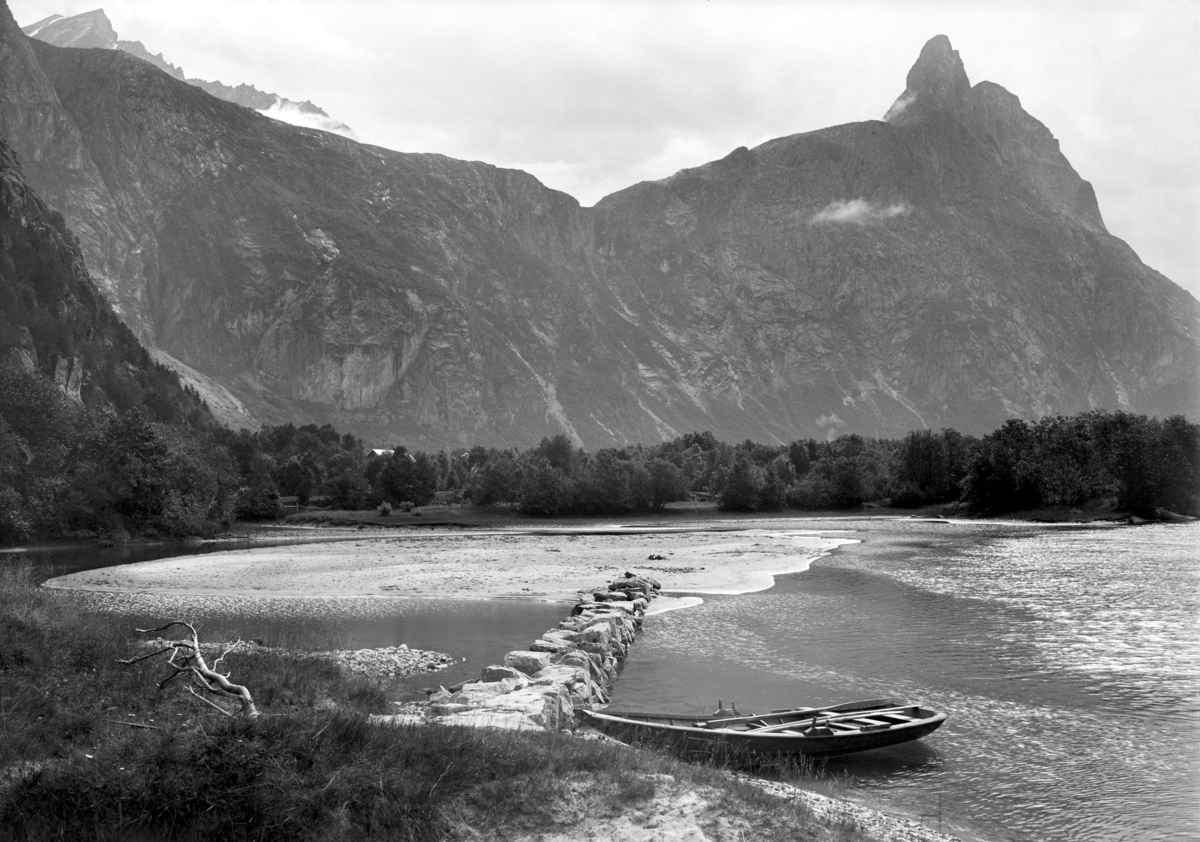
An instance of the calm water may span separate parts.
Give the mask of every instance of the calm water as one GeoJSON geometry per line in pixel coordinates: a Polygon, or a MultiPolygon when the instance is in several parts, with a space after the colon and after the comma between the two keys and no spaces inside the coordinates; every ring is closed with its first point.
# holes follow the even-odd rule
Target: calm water
{"type": "Polygon", "coordinates": [[[651,617],[620,678],[613,707],[710,711],[718,698],[733,699],[743,711],[890,695],[916,700],[951,714],[943,728],[920,743],[831,761],[828,768],[844,794],[961,835],[996,840],[1194,840],[1200,838],[1200,524],[1133,528],[1067,528],[890,521],[836,521],[864,543],[841,548],[803,573],[779,578],[774,588],[754,594],[706,597],[703,606],[651,617]]]}
{"type": "MultiPolygon", "coordinates": [[[[356,609],[343,619],[331,623],[330,644],[355,649],[405,645],[450,654],[457,660],[434,675],[414,676],[400,683],[402,697],[425,698],[420,689],[439,684],[448,686],[477,677],[484,666],[501,663],[506,652],[524,648],[569,613],[569,606],[535,600],[460,600],[387,597],[383,599],[358,599],[356,609]]],[[[280,537],[187,546],[178,544],[131,545],[102,549],[91,546],[69,545],[34,547],[19,555],[0,554],[0,563],[30,563],[38,582],[79,571],[174,557],[284,544],[301,545],[348,539],[289,534],[280,537]]],[[[233,602],[245,609],[215,608],[197,611],[196,604],[207,598],[180,598],[182,610],[153,612],[162,621],[182,616],[219,630],[222,637],[251,639],[260,638],[272,644],[281,627],[276,607],[286,600],[245,597],[233,602]]],[[[332,616],[329,603],[315,593],[312,600],[295,600],[299,608],[288,615],[332,616]]],[[[169,596],[158,601],[171,603],[169,596]]]]}

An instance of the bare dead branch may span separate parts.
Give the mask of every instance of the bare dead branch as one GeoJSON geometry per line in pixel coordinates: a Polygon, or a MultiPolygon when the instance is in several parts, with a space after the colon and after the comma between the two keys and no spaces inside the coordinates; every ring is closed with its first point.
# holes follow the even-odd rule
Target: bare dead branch
{"type": "Polygon", "coordinates": [[[141,661],[146,660],[174,649],[172,646],[166,646],[151,653],[136,657],[127,659],[116,659],[118,663],[128,665],[140,662],[141,661]]]}
{"type": "Polygon", "coordinates": [[[135,628],[135,631],[142,634],[147,634],[161,632],[174,626],[181,625],[188,628],[191,632],[194,639],[196,636],[196,630],[191,624],[184,621],[176,620],[157,628],[151,629],[139,629],[135,628]]]}
{"type": "MultiPolygon", "coordinates": [[[[128,659],[119,659],[119,663],[130,664],[168,653],[166,663],[174,670],[157,684],[160,691],[170,682],[181,675],[190,674],[196,686],[212,695],[238,700],[243,715],[253,718],[259,714],[250,691],[243,685],[232,682],[228,673],[223,674],[216,669],[224,658],[243,643],[239,639],[223,652],[210,667],[204,659],[196,628],[186,621],[176,620],[157,628],[151,629],[136,629],[139,633],[146,634],[160,633],[176,626],[182,626],[190,632],[190,640],[173,641],[150,654],[128,659]]],[[[234,715],[222,707],[189,687],[188,692],[228,716],[234,715]]]]}
{"type": "MultiPolygon", "coordinates": [[[[243,641],[239,639],[230,646],[216,659],[212,665],[212,669],[214,672],[218,672],[218,666],[225,657],[242,645],[243,641]]],[[[230,674],[226,672],[224,675],[228,676],[230,674]]]]}
{"type": "Polygon", "coordinates": [[[189,668],[180,667],[176,667],[174,672],[159,682],[158,683],[158,689],[161,690],[172,680],[182,674],[189,672],[189,668]]]}
{"type": "Polygon", "coordinates": [[[233,714],[221,707],[211,700],[206,698],[198,693],[189,686],[186,690],[201,701],[211,706],[221,713],[228,717],[232,717],[233,714]]]}

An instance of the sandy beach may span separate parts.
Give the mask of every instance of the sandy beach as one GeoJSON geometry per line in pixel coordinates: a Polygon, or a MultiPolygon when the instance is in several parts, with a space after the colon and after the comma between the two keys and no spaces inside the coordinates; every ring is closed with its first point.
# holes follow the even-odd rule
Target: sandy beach
{"type": "Polygon", "coordinates": [[[775,575],[805,571],[812,560],[850,539],[797,530],[756,528],[730,532],[688,529],[507,531],[402,534],[340,542],[276,546],[173,558],[79,572],[47,581],[47,587],[89,591],[152,594],[323,598],[352,597],[531,598],[572,601],[580,594],[631,571],[656,577],[667,595],[742,593],[770,588],[775,575]]]}

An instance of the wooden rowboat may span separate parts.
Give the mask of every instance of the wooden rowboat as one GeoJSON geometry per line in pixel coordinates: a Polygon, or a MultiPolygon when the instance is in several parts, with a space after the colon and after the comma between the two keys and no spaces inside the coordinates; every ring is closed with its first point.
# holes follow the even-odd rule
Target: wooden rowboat
{"type": "Polygon", "coordinates": [[[840,755],[890,746],[921,738],[937,729],[946,720],[947,715],[913,704],[905,704],[889,699],[874,699],[828,706],[775,711],[769,714],[729,715],[727,710],[710,715],[641,713],[637,712],[580,710],[585,721],[613,736],[630,741],[651,739],[676,744],[688,750],[710,751],[715,748],[752,754],[798,754],[818,756],[840,755]]]}

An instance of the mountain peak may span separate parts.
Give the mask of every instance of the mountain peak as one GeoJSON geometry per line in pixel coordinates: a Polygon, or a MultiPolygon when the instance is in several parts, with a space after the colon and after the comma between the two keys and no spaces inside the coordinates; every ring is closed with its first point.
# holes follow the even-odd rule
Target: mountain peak
{"type": "Polygon", "coordinates": [[[907,75],[906,88],[884,117],[885,122],[897,122],[902,114],[905,118],[932,110],[953,109],[967,102],[971,90],[971,86],[958,51],[954,50],[948,37],[940,34],[930,39],[924,46],[916,62],[907,75]]]}
{"type": "Polygon", "coordinates": [[[72,16],[53,15],[23,28],[22,32],[31,37],[58,47],[116,49],[148,62],[174,78],[200,88],[215,97],[253,109],[268,116],[291,124],[333,132],[354,139],[354,133],[347,125],[331,117],[322,109],[308,101],[296,102],[276,94],[262,91],[248,84],[232,86],[196,78],[187,78],[183,69],[168,62],[162,53],[154,54],[140,41],[121,40],[103,9],[99,9],[72,16]]]}
{"type": "Polygon", "coordinates": [[[916,62],[909,72],[906,80],[909,89],[934,96],[940,99],[962,99],[970,90],[970,83],[958,51],[953,49],[947,35],[937,35],[925,44],[916,62]]]}
{"type": "Polygon", "coordinates": [[[25,34],[63,47],[112,49],[116,47],[117,34],[103,9],[97,9],[69,17],[55,15],[21,29],[25,34]]]}

